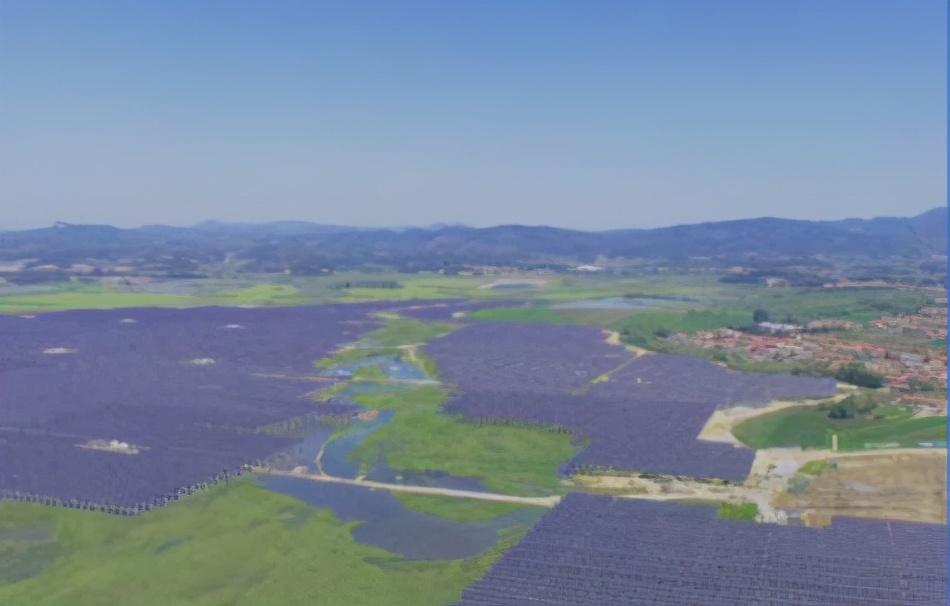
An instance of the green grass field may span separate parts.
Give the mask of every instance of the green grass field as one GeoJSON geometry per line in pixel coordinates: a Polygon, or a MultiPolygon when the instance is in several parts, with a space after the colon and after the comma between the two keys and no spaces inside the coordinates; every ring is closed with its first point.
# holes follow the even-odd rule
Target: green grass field
{"type": "Polygon", "coordinates": [[[748,419],[734,428],[733,434],[746,445],[757,449],[777,447],[830,448],[832,444],[831,434],[837,433],[839,449],[844,450],[864,449],[866,445],[885,444],[894,444],[904,447],[916,447],[918,442],[946,440],[946,417],[910,418],[910,412],[880,415],[884,418],[875,418],[871,416],[846,419],[829,419],[827,412],[814,406],[800,406],[786,409],[748,419]]]}
{"type": "Polygon", "coordinates": [[[723,519],[742,521],[755,521],[759,513],[758,505],[754,502],[738,503],[724,503],[719,504],[718,511],[718,516],[723,519]]]}
{"type": "Polygon", "coordinates": [[[457,476],[482,478],[489,490],[512,494],[533,495],[555,494],[560,492],[559,466],[576,453],[570,435],[539,428],[509,425],[479,425],[441,412],[441,406],[446,396],[444,389],[432,385],[401,390],[393,393],[356,395],[356,401],[369,408],[392,409],[396,414],[390,422],[371,435],[356,448],[354,455],[358,461],[369,464],[383,455],[390,467],[415,471],[442,470],[457,476]]]}
{"type": "Polygon", "coordinates": [[[423,343],[446,333],[456,328],[454,324],[425,322],[410,318],[393,318],[387,320],[382,328],[367,333],[362,340],[368,343],[384,348],[390,348],[423,343]]]}
{"type": "Polygon", "coordinates": [[[0,313],[20,314],[73,309],[109,309],[125,307],[169,307],[188,306],[197,304],[195,299],[190,296],[119,291],[95,288],[81,288],[38,294],[0,296],[0,313]]]}
{"type": "Polygon", "coordinates": [[[476,580],[517,536],[505,536],[491,552],[469,560],[435,561],[406,561],[378,548],[357,543],[350,534],[351,524],[340,523],[328,510],[317,509],[289,497],[268,491],[245,479],[226,487],[220,486],[182,502],[133,518],[22,503],[0,503],[0,604],[31,606],[167,606],[180,603],[195,606],[391,605],[444,605],[456,601],[464,587],[476,580]]]}
{"type": "Polygon", "coordinates": [[[677,499],[677,503],[688,505],[715,506],[718,518],[739,521],[756,521],[759,513],[759,509],[757,504],[753,502],[747,502],[735,503],[710,499],[686,498],[688,499],[677,499]]]}
{"type": "Polygon", "coordinates": [[[336,352],[329,356],[316,361],[315,367],[321,369],[328,369],[337,366],[352,363],[379,354],[378,350],[370,348],[351,347],[347,347],[336,352]]]}
{"type": "Polygon", "coordinates": [[[225,305],[283,305],[287,306],[305,303],[306,299],[298,288],[291,285],[264,283],[243,288],[220,292],[208,298],[218,304],[225,305]]]}
{"type": "Polygon", "coordinates": [[[614,323],[610,327],[620,332],[623,342],[643,347],[652,347],[656,345],[656,335],[663,332],[674,333],[678,332],[691,333],[704,330],[711,330],[727,326],[749,324],[753,321],[751,313],[737,310],[725,309],[723,310],[650,310],[637,312],[624,319],[614,323]]]}
{"type": "Polygon", "coordinates": [[[606,327],[631,315],[630,310],[611,310],[553,309],[549,307],[536,306],[523,308],[501,308],[478,310],[470,314],[471,318],[481,321],[527,323],[570,324],[602,326],[606,327]]]}
{"type": "Polygon", "coordinates": [[[129,307],[191,307],[205,305],[297,305],[307,302],[298,289],[289,285],[264,283],[231,290],[216,291],[211,290],[203,291],[199,289],[193,294],[168,294],[148,292],[125,287],[67,283],[58,285],[55,291],[30,294],[0,295],[0,313],[31,313],[77,309],[109,309],[129,307]]]}
{"type": "Polygon", "coordinates": [[[728,291],[730,287],[717,282],[715,277],[705,276],[682,275],[658,277],[653,276],[635,277],[568,275],[544,275],[545,284],[537,287],[518,289],[502,289],[484,288],[498,278],[491,276],[445,276],[426,274],[341,274],[333,277],[312,279],[310,282],[332,280],[338,283],[347,280],[357,281],[369,278],[380,280],[390,279],[401,283],[401,288],[350,288],[340,291],[346,299],[364,301],[457,298],[481,299],[494,297],[535,299],[550,301],[562,301],[630,295],[663,295],[709,297],[728,291]]]}
{"type": "Polygon", "coordinates": [[[269,275],[175,281],[180,286],[169,290],[176,293],[155,292],[154,284],[111,285],[104,283],[66,281],[49,284],[50,292],[16,292],[0,295],[0,313],[28,313],[72,309],[105,309],[140,306],[252,305],[301,305],[333,302],[426,300],[431,299],[457,299],[514,298],[553,302],[627,295],[668,295],[713,298],[731,291],[709,276],[626,277],[553,275],[545,277],[546,283],[537,288],[513,289],[482,288],[497,279],[490,276],[446,276],[434,274],[364,273],[344,272],[322,276],[269,275]],[[365,287],[361,284],[374,283],[395,283],[398,287],[365,287]]]}
{"type": "Polygon", "coordinates": [[[873,288],[835,289],[764,288],[736,288],[734,301],[730,306],[750,312],[759,308],[767,310],[772,321],[783,321],[788,317],[797,322],[806,322],[819,319],[841,319],[864,323],[882,316],[891,314],[914,313],[931,298],[924,293],[891,289],[873,288]]]}

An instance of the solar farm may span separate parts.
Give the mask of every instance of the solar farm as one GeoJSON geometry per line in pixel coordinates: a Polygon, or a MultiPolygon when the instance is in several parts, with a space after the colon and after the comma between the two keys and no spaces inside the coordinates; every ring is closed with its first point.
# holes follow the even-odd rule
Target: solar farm
{"type": "Polygon", "coordinates": [[[293,439],[263,430],[269,425],[297,417],[350,414],[355,406],[333,402],[315,406],[305,395],[325,385],[312,375],[312,361],[378,324],[367,316],[372,307],[339,305],[310,308],[257,309],[215,308],[59,312],[28,317],[0,316],[0,339],[5,344],[0,367],[0,461],[0,493],[8,498],[57,502],[67,506],[133,513],[172,501],[201,485],[241,473],[243,467],[292,446],[293,439]]]}
{"type": "MultiPolygon", "coordinates": [[[[605,604],[726,605],[928,606],[946,603],[946,525],[837,516],[813,525],[806,512],[790,519],[771,502],[771,486],[797,491],[787,502],[807,502],[807,474],[847,468],[846,458],[829,464],[802,450],[790,472],[781,454],[699,437],[714,415],[737,410],[753,418],[774,408],[837,401],[849,394],[831,377],[740,371],[709,359],[624,345],[604,323],[579,324],[485,320],[482,311],[531,310],[519,301],[462,299],[339,303],[294,307],[125,308],[0,315],[0,507],[22,506],[163,528],[184,516],[199,534],[214,519],[250,515],[248,530],[264,524],[291,554],[299,525],[320,533],[309,549],[362,577],[384,574],[376,588],[408,582],[395,603],[482,605],[535,604],[590,606],[605,604]],[[428,578],[444,574],[444,593],[421,596],[428,578]],[[729,520],[722,507],[748,512],[729,520]],[[320,546],[332,530],[338,546],[320,546]]],[[[0,518],[0,549],[10,542],[24,558],[55,569],[56,557],[33,545],[34,527],[89,524],[88,520],[7,509],[34,521],[10,531],[0,518]]],[[[0,599],[36,601],[45,592],[44,575],[0,570],[0,599]],[[6,573],[24,583],[2,584],[6,573]]],[[[180,537],[130,548],[134,554],[164,554],[193,539],[180,537]]],[[[76,555],[62,565],[84,577],[100,555],[76,555]]],[[[117,527],[112,542],[131,541],[140,536],[117,527]]],[[[167,603],[189,602],[175,592],[163,595],[167,603]]],[[[867,491],[862,480],[842,480],[867,491]]]]}
{"type": "Polygon", "coordinates": [[[748,474],[755,453],[750,450],[696,439],[715,408],[728,405],[760,405],[776,399],[832,396],[835,392],[834,380],[784,375],[757,375],[727,370],[705,360],[671,355],[637,356],[623,348],[606,343],[602,332],[589,327],[493,324],[470,325],[429,344],[426,351],[437,361],[442,377],[458,389],[446,407],[471,419],[491,422],[502,420],[563,427],[580,440],[590,440],[590,445],[566,465],[566,471],[588,468],[635,470],[645,472],[742,481],[748,474]]]}
{"type": "Polygon", "coordinates": [[[590,606],[604,604],[650,604],[674,606],[799,606],[809,604],[833,606],[940,606],[947,603],[946,555],[948,546],[946,526],[844,519],[825,529],[756,524],[718,519],[713,508],[700,505],[679,505],[571,493],[478,582],[465,591],[459,606],[500,606],[530,604],[590,606]]]}

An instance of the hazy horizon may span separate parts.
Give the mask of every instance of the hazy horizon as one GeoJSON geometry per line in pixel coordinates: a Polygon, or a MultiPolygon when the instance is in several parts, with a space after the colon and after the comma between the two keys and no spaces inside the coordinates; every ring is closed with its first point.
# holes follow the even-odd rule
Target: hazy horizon
{"type": "Polygon", "coordinates": [[[0,231],[17,231],[52,227],[60,223],[75,225],[104,225],[126,229],[133,229],[147,227],[196,227],[204,224],[215,223],[227,225],[263,225],[275,223],[306,223],[331,227],[363,229],[387,229],[391,230],[410,229],[426,229],[444,227],[488,228],[512,226],[535,227],[549,227],[591,232],[630,229],[652,229],[702,223],[773,218],[783,220],[824,221],[834,221],[852,219],[899,218],[910,218],[934,210],[945,208],[940,206],[923,209],[919,212],[862,217],[852,216],[827,219],[817,219],[797,218],[766,215],[750,217],[715,219],[708,221],[701,221],[648,226],[624,225],[601,229],[585,229],[569,226],[540,223],[500,223],[479,225],[457,222],[438,222],[426,224],[378,225],[368,225],[329,223],[313,220],[291,219],[277,219],[258,221],[232,221],[212,218],[188,223],[148,223],[124,225],[109,223],[81,223],[57,220],[47,224],[22,227],[7,227],[0,223],[0,231]]]}
{"type": "Polygon", "coordinates": [[[336,3],[233,3],[3,2],[0,14],[0,161],[6,169],[0,184],[0,229],[44,227],[57,221],[130,227],[149,224],[192,225],[207,219],[253,223],[292,220],[362,227],[528,224],[591,230],[651,227],[768,216],[816,220],[913,215],[946,203],[946,3],[937,0],[903,3],[888,0],[640,1],[628,3],[380,2],[336,3]]]}

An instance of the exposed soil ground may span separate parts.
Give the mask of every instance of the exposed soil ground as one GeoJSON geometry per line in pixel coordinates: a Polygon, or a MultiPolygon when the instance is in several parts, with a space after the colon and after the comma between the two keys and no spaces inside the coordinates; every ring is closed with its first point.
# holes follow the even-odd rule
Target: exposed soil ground
{"type": "Polygon", "coordinates": [[[784,510],[797,511],[805,518],[819,522],[832,516],[851,516],[940,523],[947,523],[946,507],[947,492],[946,487],[947,453],[945,449],[915,450],[884,453],[858,453],[829,457],[823,460],[833,465],[816,476],[797,474],[786,489],[773,498],[774,505],[784,510]]]}
{"type": "Polygon", "coordinates": [[[936,523],[946,523],[947,490],[946,485],[947,449],[894,449],[890,451],[834,453],[826,451],[789,448],[759,450],[750,475],[743,485],[711,483],[683,478],[659,477],[641,477],[636,474],[600,475],[579,475],[572,478],[577,488],[586,491],[623,497],[653,500],[696,500],[738,503],[754,502],[758,504],[761,522],[786,523],[790,517],[799,517],[807,523],[818,525],[829,523],[834,516],[862,517],[936,523]],[[802,465],[818,461],[829,463],[819,475],[801,473],[802,465]]]}
{"type": "Polygon", "coordinates": [[[627,344],[622,342],[620,333],[616,331],[605,331],[607,336],[605,340],[608,344],[625,347],[629,351],[637,357],[644,355],[652,354],[654,352],[634,345],[627,344]]]}
{"type": "Polygon", "coordinates": [[[577,486],[585,491],[622,497],[664,501],[669,500],[710,501],[736,503],[753,502],[758,505],[760,520],[764,522],[781,523],[786,520],[785,513],[772,508],[770,492],[764,488],[752,485],[735,485],[710,483],[687,479],[660,477],[640,477],[632,473],[631,475],[577,475],[572,478],[577,486]]]}

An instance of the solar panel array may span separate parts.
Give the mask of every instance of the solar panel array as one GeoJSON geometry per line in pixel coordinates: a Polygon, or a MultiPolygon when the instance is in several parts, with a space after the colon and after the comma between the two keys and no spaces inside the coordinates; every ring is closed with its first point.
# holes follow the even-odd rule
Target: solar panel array
{"type": "Polygon", "coordinates": [[[774,399],[832,396],[835,392],[835,380],[787,375],[754,374],[732,371],[702,359],[660,354],[637,357],[622,347],[607,344],[601,331],[593,327],[520,324],[485,323],[466,326],[426,345],[426,352],[436,360],[441,378],[457,386],[457,393],[447,404],[447,409],[480,421],[515,420],[566,427],[579,439],[590,439],[590,444],[568,466],[568,470],[589,467],[638,470],[664,474],[744,480],[753,461],[753,451],[695,439],[716,408],[735,404],[762,405],[774,399]]]}
{"type": "Polygon", "coordinates": [[[857,519],[836,519],[830,527],[821,529],[724,520],[717,517],[715,508],[571,493],[513,548],[503,555],[482,579],[465,590],[459,606],[557,605],[596,606],[611,604],[685,606],[945,606],[947,602],[947,526],[857,519]]]}
{"type": "Polygon", "coordinates": [[[243,309],[239,308],[135,309],[47,313],[32,317],[0,316],[0,483],[0,496],[62,502],[73,507],[145,507],[162,503],[201,482],[241,470],[241,466],[293,445],[293,439],[260,431],[262,427],[299,416],[350,414],[356,407],[345,404],[316,404],[302,396],[325,385],[314,378],[312,362],[378,324],[367,316],[375,307],[363,305],[329,305],[309,308],[243,309]],[[115,440],[138,449],[137,455],[80,446],[115,440]]]}

